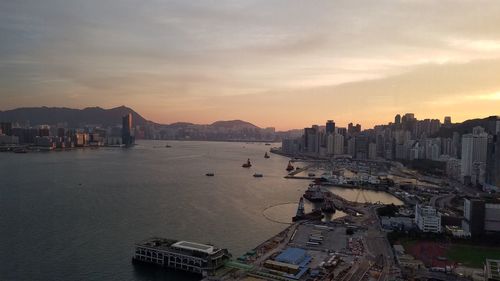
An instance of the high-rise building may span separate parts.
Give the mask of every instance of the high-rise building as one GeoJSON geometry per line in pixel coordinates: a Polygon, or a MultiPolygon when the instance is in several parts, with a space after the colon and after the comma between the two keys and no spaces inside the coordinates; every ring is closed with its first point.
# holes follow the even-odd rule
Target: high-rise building
{"type": "Polygon", "coordinates": [[[368,147],[368,158],[371,160],[373,160],[377,158],[377,147],[376,143],[370,143],[368,147]]]}
{"type": "Polygon", "coordinates": [[[327,135],[327,153],[328,155],[332,155],[334,154],[335,144],[335,134],[332,133],[327,135]]]}
{"type": "Polygon", "coordinates": [[[125,146],[129,146],[133,144],[134,142],[132,132],[132,115],[133,114],[129,113],[128,114],[122,117],[122,144],[125,146]]]}
{"type": "Polygon", "coordinates": [[[12,136],[12,123],[8,122],[1,122],[0,124],[0,128],[1,134],[7,135],[8,136],[12,136]]]}
{"type": "Polygon", "coordinates": [[[489,136],[488,138],[487,157],[486,164],[485,168],[486,168],[485,182],[490,185],[500,187],[500,134],[495,134],[497,135],[489,136]]]}
{"type": "Polygon", "coordinates": [[[342,134],[336,133],[338,134],[334,134],[334,155],[339,155],[344,154],[344,137],[342,134]]]}
{"type": "Polygon", "coordinates": [[[462,224],[462,228],[473,236],[479,236],[485,233],[500,233],[500,202],[493,200],[488,201],[477,199],[467,199],[467,197],[464,201],[464,220],[462,224]]]}
{"type": "Polygon", "coordinates": [[[335,122],[332,120],[328,120],[326,124],[326,130],[325,128],[326,134],[327,137],[330,134],[334,134],[335,130],[335,122]]]}
{"type": "Polygon", "coordinates": [[[304,131],[304,148],[305,152],[312,154],[316,154],[319,153],[320,136],[319,131],[319,127],[316,125],[314,125],[310,128],[305,128],[304,131]]]}
{"type": "Polygon", "coordinates": [[[450,116],[446,116],[445,115],[444,120],[443,126],[448,127],[449,127],[453,124],[451,122],[451,118],[450,116]]]}
{"type": "Polygon", "coordinates": [[[461,164],[462,178],[464,183],[470,183],[477,184],[480,182],[484,182],[484,179],[477,178],[473,183],[471,178],[473,174],[474,167],[481,166],[481,163],[485,164],[487,159],[488,135],[482,127],[473,127],[473,134],[464,134],[462,137],[462,159],[461,164]]]}
{"type": "Polygon", "coordinates": [[[397,124],[401,124],[401,115],[399,114],[398,113],[395,117],[394,123],[397,124]]]}

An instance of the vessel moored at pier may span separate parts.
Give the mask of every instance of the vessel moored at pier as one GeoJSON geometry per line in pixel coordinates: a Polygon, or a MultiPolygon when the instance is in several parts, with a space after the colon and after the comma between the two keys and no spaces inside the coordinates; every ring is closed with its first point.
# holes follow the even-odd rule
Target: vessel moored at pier
{"type": "Polygon", "coordinates": [[[132,260],[136,263],[143,263],[156,265],[189,272],[206,276],[213,274],[216,270],[224,265],[231,257],[227,249],[220,249],[215,246],[185,241],[179,241],[170,239],[153,237],[135,245],[135,252],[132,260]]]}

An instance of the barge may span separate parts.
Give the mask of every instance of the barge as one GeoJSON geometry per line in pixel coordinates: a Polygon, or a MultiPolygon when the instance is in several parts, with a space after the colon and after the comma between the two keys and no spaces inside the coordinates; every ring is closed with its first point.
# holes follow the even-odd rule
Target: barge
{"type": "Polygon", "coordinates": [[[135,252],[132,259],[133,263],[143,263],[185,271],[206,276],[213,275],[215,271],[224,265],[232,256],[227,249],[220,249],[215,246],[185,241],[179,241],[170,239],[154,237],[135,244],[135,252]]]}

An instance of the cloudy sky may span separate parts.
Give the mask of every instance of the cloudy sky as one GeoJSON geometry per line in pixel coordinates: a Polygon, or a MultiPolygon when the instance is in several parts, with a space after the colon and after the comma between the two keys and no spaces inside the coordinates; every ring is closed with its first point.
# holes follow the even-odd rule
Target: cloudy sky
{"type": "Polygon", "coordinates": [[[367,127],[389,122],[396,113],[413,112],[419,118],[441,118],[450,114],[454,121],[500,114],[500,2],[476,0],[465,1],[395,0],[337,1],[251,0],[245,1],[89,0],[81,1],[59,0],[0,0],[0,110],[31,106],[60,106],[80,108],[91,106],[111,107],[127,105],[151,120],[167,123],[178,121],[208,123],[218,120],[243,119],[261,126],[274,126],[279,129],[298,128],[332,119],[342,126],[351,121],[367,127]]]}

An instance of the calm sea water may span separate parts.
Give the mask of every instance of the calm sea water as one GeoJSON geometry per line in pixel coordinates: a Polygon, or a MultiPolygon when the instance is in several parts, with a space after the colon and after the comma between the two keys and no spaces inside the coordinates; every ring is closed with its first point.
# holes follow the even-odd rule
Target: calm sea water
{"type": "MultiPolygon", "coordinates": [[[[18,154],[0,153],[0,280],[198,280],[194,277],[182,273],[132,266],[131,261],[134,242],[153,236],[161,236],[213,244],[227,248],[237,257],[283,229],[286,225],[268,220],[262,213],[266,208],[283,203],[296,202],[308,185],[307,181],[283,179],[288,159],[273,154],[269,160],[262,157],[269,147],[262,144],[202,142],[168,142],[173,147],[165,148],[167,142],[140,141],[136,147],[129,149],[112,148],[86,149],[58,152],[18,154]],[[245,170],[241,165],[249,157],[254,167],[245,170]],[[264,174],[264,178],[253,178],[255,172],[264,174]],[[205,177],[206,172],[214,172],[216,177],[205,177]]],[[[293,207],[272,212],[274,216],[286,218],[292,215],[293,207]]],[[[390,195],[376,192],[377,201],[394,200],[390,195]]]]}

